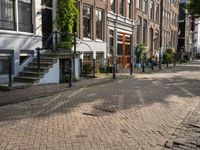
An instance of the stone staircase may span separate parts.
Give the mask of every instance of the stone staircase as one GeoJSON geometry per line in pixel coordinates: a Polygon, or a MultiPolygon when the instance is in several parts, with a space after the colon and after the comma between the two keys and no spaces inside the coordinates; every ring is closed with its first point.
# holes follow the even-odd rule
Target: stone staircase
{"type": "Polygon", "coordinates": [[[29,83],[33,84],[38,82],[44,75],[44,74],[48,72],[48,71],[53,65],[57,60],[57,58],[53,55],[49,54],[43,55],[41,53],[40,64],[40,72],[38,69],[37,62],[37,58],[34,58],[32,62],[30,62],[28,66],[24,68],[25,69],[21,72],[20,72],[18,76],[14,78],[14,82],[22,82],[29,83]]]}

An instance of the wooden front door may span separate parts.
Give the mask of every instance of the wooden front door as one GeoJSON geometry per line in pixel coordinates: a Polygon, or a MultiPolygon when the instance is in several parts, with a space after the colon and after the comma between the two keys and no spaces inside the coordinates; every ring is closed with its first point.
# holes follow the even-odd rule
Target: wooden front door
{"type": "Polygon", "coordinates": [[[128,35],[124,33],[119,33],[118,36],[118,62],[119,68],[128,68],[130,67],[131,59],[131,40],[130,35],[128,35]]]}

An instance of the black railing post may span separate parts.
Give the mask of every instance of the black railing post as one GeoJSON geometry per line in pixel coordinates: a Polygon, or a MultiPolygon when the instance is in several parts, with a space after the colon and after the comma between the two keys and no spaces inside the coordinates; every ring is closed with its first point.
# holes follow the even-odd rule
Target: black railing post
{"type": "Polygon", "coordinates": [[[37,62],[38,72],[40,72],[40,48],[38,48],[40,47],[36,48],[37,52],[37,62]]]}
{"type": "Polygon", "coordinates": [[[109,74],[109,59],[107,59],[107,74],[109,74]]]}
{"type": "Polygon", "coordinates": [[[58,40],[58,32],[57,31],[53,32],[55,33],[55,52],[57,52],[58,48],[57,50],[58,40]]]}
{"type": "Polygon", "coordinates": [[[166,63],[167,69],[168,67],[168,60],[166,63]]]}
{"type": "Polygon", "coordinates": [[[12,87],[12,59],[10,55],[9,60],[9,85],[7,86],[12,87]]]}
{"type": "Polygon", "coordinates": [[[82,59],[79,60],[80,64],[80,68],[79,72],[80,71],[79,76],[81,79],[82,75],[83,69],[82,71],[83,66],[82,59]]]}
{"type": "Polygon", "coordinates": [[[69,65],[69,87],[72,87],[72,60],[70,58],[69,65]]]}
{"type": "Polygon", "coordinates": [[[93,59],[93,78],[95,78],[95,73],[96,65],[96,61],[97,60],[93,59]]]}
{"type": "Polygon", "coordinates": [[[130,63],[130,75],[134,74],[133,73],[133,63],[130,63]]]}

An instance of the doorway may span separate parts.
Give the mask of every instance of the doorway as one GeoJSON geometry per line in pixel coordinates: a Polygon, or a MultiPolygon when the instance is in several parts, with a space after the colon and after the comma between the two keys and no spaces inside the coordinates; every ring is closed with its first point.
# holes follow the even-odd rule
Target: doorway
{"type": "Polygon", "coordinates": [[[119,68],[121,68],[125,69],[130,67],[131,59],[131,35],[123,33],[118,33],[118,62],[117,62],[119,66],[119,68]]]}

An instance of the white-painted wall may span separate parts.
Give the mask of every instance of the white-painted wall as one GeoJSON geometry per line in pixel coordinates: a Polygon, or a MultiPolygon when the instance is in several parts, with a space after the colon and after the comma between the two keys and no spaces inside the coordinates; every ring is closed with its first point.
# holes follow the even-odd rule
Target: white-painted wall
{"type": "Polygon", "coordinates": [[[44,77],[40,79],[39,84],[55,83],[59,83],[59,59],[57,59],[57,62],[53,64],[53,67],[49,69],[50,70],[46,73],[45,73],[44,77]]]}
{"type": "MultiPolygon", "coordinates": [[[[0,30],[0,53],[2,49],[3,50],[8,50],[6,49],[13,50],[14,52],[14,63],[13,61],[14,67],[14,76],[17,76],[19,72],[20,68],[20,56],[19,58],[20,50],[23,49],[29,50],[33,50],[37,47],[41,47],[42,45],[42,34],[41,23],[42,25],[41,18],[41,14],[38,14],[39,11],[41,11],[41,0],[33,0],[32,2],[33,4],[32,9],[32,13],[33,33],[20,32],[18,29],[16,31],[0,30]]],[[[8,81],[8,77],[5,77],[8,75],[0,75],[0,82],[6,82],[8,81]]],[[[17,21],[18,16],[16,12],[15,15],[16,21],[18,24],[18,19],[17,21]]],[[[16,7],[15,9],[17,10],[17,5],[14,6],[16,7]]]]}
{"type": "Polygon", "coordinates": [[[81,54],[81,58],[83,58],[84,51],[85,52],[93,52],[93,58],[96,59],[96,53],[99,52],[104,52],[104,58],[106,58],[106,42],[100,41],[85,40],[83,41],[78,41],[79,44],[77,44],[77,51],[79,51],[83,54],[81,54]]]}

